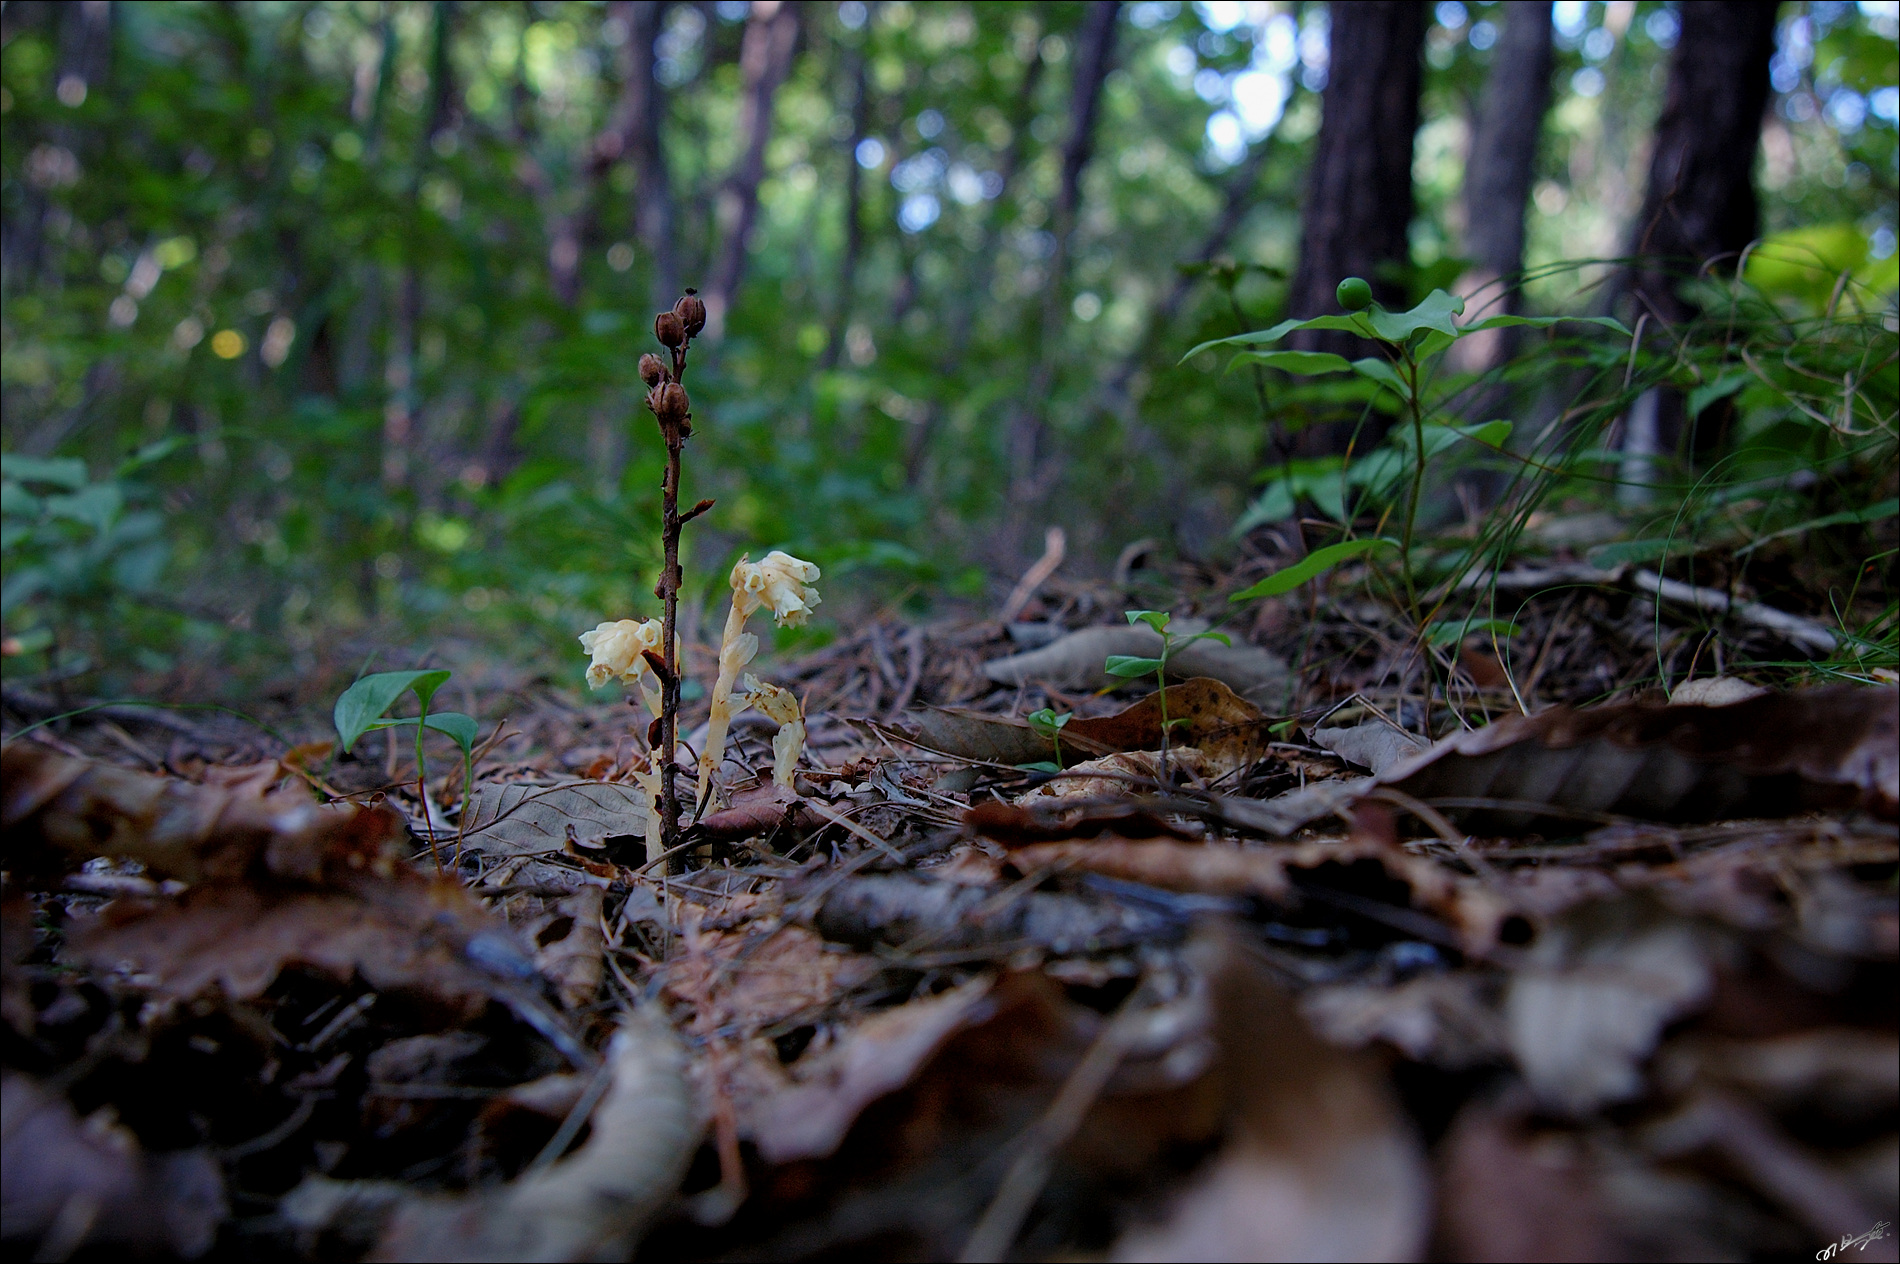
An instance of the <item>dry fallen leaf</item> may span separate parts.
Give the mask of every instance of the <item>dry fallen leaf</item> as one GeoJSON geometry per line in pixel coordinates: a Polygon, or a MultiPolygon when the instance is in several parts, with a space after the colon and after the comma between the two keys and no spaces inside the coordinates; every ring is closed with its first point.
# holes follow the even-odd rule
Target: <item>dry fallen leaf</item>
{"type": "MultiPolygon", "coordinates": [[[[1014,685],[1042,682],[1072,693],[1127,683],[1102,670],[1108,655],[1156,657],[1164,648],[1160,636],[1145,625],[1091,627],[1069,634],[1044,647],[985,663],[983,671],[993,682],[1014,685]]],[[[1230,688],[1234,693],[1266,711],[1275,711],[1284,704],[1290,678],[1285,662],[1268,651],[1243,643],[1230,646],[1204,639],[1178,648],[1170,658],[1170,675],[1179,680],[1208,676],[1230,688]]]]}
{"type": "Polygon", "coordinates": [[[146,1155],[130,1132],[111,1121],[109,1112],[81,1121],[63,1094],[27,1076],[7,1072],[0,1083],[0,1232],[16,1249],[22,1240],[37,1240],[36,1259],[63,1259],[86,1244],[142,1252],[170,1251],[191,1259],[203,1254],[213,1245],[218,1227],[228,1213],[217,1159],[201,1148],[146,1155]]]}
{"type": "Polygon", "coordinates": [[[1310,1033],[1293,1004],[1235,932],[1227,931],[1195,943],[1211,979],[1223,1074],[1235,1104],[1234,1127],[1226,1145],[1169,1205],[1160,1223],[1132,1226],[1113,1246],[1110,1258],[1135,1261],[1257,1260],[1404,1260],[1420,1256],[1429,1224],[1430,1186],[1421,1151],[1376,1059],[1331,1048],[1310,1033]]]}

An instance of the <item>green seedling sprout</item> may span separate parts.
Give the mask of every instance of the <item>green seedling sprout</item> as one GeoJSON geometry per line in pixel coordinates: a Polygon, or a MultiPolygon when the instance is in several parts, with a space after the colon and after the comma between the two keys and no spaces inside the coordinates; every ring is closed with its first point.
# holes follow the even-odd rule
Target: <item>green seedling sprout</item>
{"type": "Polygon", "coordinates": [[[1222,633],[1203,631],[1177,640],[1169,628],[1171,617],[1166,611],[1132,610],[1124,613],[1129,625],[1145,624],[1157,633],[1163,642],[1160,658],[1111,654],[1105,660],[1104,671],[1112,676],[1131,680],[1153,672],[1158,682],[1162,737],[1159,766],[1161,780],[1165,783],[1168,777],[1169,732],[1172,727],[1188,720],[1170,720],[1167,713],[1166,670],[1171,657],[1179,649],[1199,640],[1213,640],[1231,646],[1231,639],[1222,633]]]}
{"type": "Polygon", "coordinates": [[[1052,743],[1054,750],[1054,760],[1025,766],[1037,771],[1060,772],[1063,766],[1060,744],[1060,732],[1073,718],[1073,713],[1058,713],[1046,706],[1025,716],[1032,730],[1052,743]]]}
{"type": "Polygon", "coordinates": [[[461,712],[429,713],[431,698],[453,673],[444,669],[378,672],[360,678],[338,697],[332,714],[343,752],[347,753],[366,732],[416,725],[415,751],[418,797],[429,833],[430,849],[439,875],[441,867],[435,843],[433,823],[429,822],[423,740],[425,729],[443,733],[456,742],[464,756],[464,772],[462,813],[465,817],[472,792],[472,756],[479,729],[475,719],[461,712]],[[390,718],[386,713],[405,692],[414,692],[420,702],[420,714],[413,718],[390,718]]]}

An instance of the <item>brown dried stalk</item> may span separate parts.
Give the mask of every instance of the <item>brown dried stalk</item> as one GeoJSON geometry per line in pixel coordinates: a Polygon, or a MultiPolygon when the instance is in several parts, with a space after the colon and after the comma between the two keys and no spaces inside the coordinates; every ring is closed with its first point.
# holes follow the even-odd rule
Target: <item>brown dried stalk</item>
{"type": "Polygon", "coordinates": [[[680,827],[675,751],[677,746],[682,664],[678,661],[677,606],[682,577],[679,562],[679,540],[684,523],[709,509],[711,502],[702,502],[682,517],[678,507],[683,445],[692,432],[690,402],[682,384],[690,341],[705,327],[706,307],[690,287],[670,311],[660,312],[655,319],[655,335],[670,354],[670,366],[651,353],[641,356],[639,370],[649,389],[646,401],[657,420],[669,454],[663,486],[663,570],[654,592],[663,602],[661,693],[662,705],[658,746],[661,777],[661,852],[671,852],[677,843],[680,827]]]}

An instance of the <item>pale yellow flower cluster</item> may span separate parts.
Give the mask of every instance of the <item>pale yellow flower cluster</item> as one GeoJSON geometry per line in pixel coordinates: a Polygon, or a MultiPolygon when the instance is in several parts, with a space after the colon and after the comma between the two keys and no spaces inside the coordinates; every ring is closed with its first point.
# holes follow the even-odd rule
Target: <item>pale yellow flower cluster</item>
{"type": "Polygon", "coordinates": [[[761,681],[748,674],[743,681],[743,703],[752,706],[780,726],[773,742],[774,758],[774,782],[789,789],[793,784],[793,776],[805,737],[805,726],[797,698],[788,689],[761,681]]]}
{"type": "Polygon", "coordinates": [[[744,555],[731,571],[730,582],[734,592],[734,608],[744,610],[745,618],[761,607],[769,605],[779,627],[803,626],[821,599],[811,583],[821,577],[819,567],[775,549],[757,563],[752,563],[744,555]]]}
{"type": "MultiPolygon", "coordinates": [[[[663,639],[663,623],[656,618],[642,621],[628,620],[605,622],[579,636],[583,651],[591,655],[592,660],[587,673],[588,685],[597,689],[616,679],[623,686],[637,687],[648,712],[656,717],[661,713],[662,701],[659,679],[642,656],[646,650],[659,652],[663,639]]],[[[677,636],[675,662],[680,661],[677,636]]]]}
{"type": "MultiPolygon", "coordinates": [[[[731,719],[749,703],[742,699],[738,707],[733,706],[733,690],[743,669],[757,654],[758,638],[744,630],[747,619],[758,610],[769,605],[779,626],[802,626],[822,599],[810,584],[821,576],[818,567],[776,549],[756,564],[742,557],[728,577],[734,597],[722,638],[718,676],[711,696],[709,733],[699,763],[698,798],[703,802],[721,761],[731,719]]],[[[802,722],[799,743],[802,747],[802,722]]]]}

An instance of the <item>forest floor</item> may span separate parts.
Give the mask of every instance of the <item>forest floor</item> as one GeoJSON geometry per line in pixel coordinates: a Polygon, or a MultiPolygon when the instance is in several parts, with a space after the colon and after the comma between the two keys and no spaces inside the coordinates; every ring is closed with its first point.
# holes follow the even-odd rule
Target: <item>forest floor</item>
{"type": "MultiPolygon", "coordinates": [[[[30,729],[54,704],[9,688],[5,756],[4,1237],[51,1260],[142,1252],[222,1259],[1342,1258],[1561,1259],[1894,1258],[1900,1164],[1898,700],[1893,684],[1786,688],[1795,672],[1730,666],[1785,657],[1814,627],[1645,586],[1640,574],[1521,573],[1498,580],[1521,604],[1511,645],[1476,635],[1424,659],[1399,613],[1375,599],[1264,601],[1230,647],[1203,640],[1174,660],[1167,691],[1102,675],[1105,654],[1145,652],[1125,588],[1045,577],[1001,619],[922,625],[880,618],[771,675],[803,699],[808,741],[789,785],[773,780],[773,724],[742,714],[723,762],[724,788],[671,859],[646,856],[645,714],[521,682],[492,689],[471,795],[455,759],[433,764],[424,797],[404,740],[329,750],[326,708],[267,715],[287,742],[215,713],[106,708],[30,729]],[[1042,707],[1072,715],[1055,743],[1023,718],[1042,707]]],[[[1177,577],[1176,632],[1269,567],[1246,574],[1177,577]]]]}

